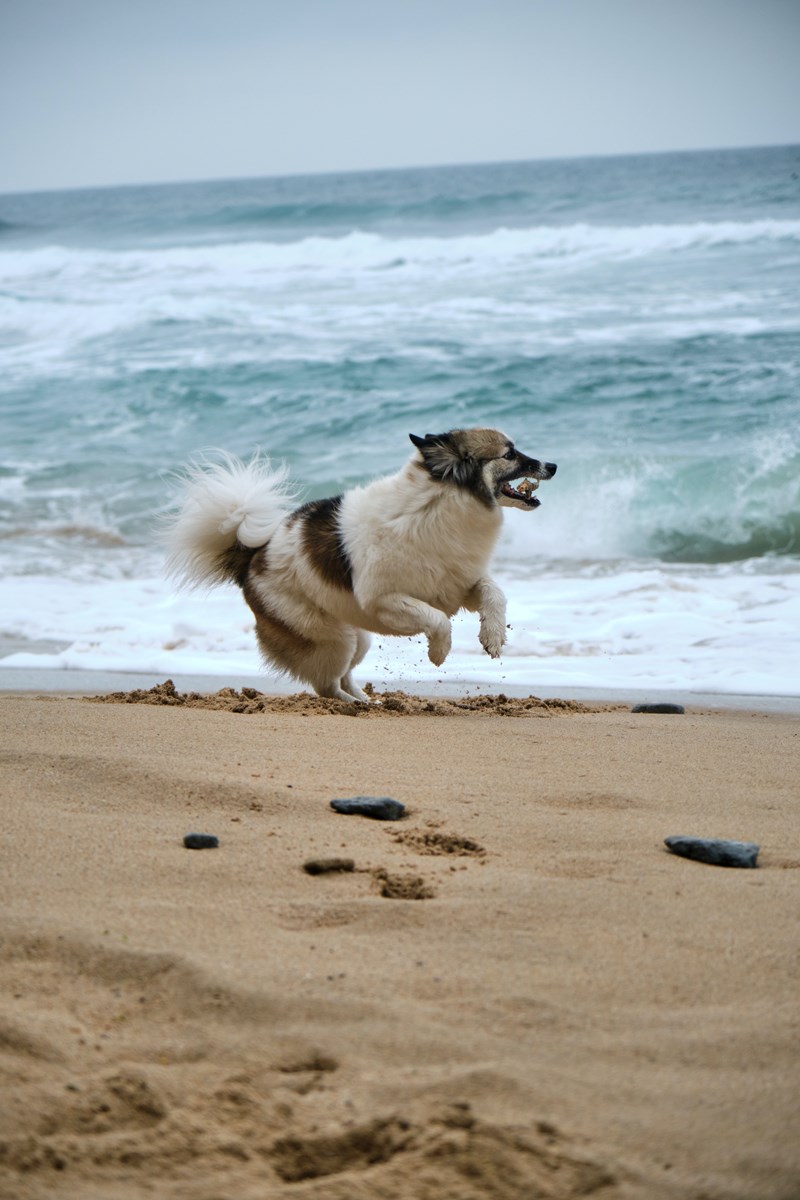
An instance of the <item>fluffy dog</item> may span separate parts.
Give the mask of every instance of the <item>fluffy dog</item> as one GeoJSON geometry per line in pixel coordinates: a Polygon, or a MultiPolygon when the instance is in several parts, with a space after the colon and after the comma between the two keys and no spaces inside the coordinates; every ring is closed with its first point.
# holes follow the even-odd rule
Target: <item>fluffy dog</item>
{"type": "Polygon", "coordinates": [[[194,466],[187,474],[184,502],[168,533],[170,572],[185,583],[197,585],[231,581],[239,585],[255,617],[258,642],[266,663],[312,686],[318,695],[363,703],[369,699],[353,680],[352,671],[370,648],[369,632],[385,635],[426,635],[431,663],[442,665],[451,647],[451,617],[462,608],[480,614],[480,644],[493,659],[499,656],[505,641],[505,596],[486,571],[502,523],[501,505],[531,510],[540,504],[533,490],[556,473],[556,465],[527,457],[503,433],[489,429],[458,429],[440,435],[410,436],[415,452],[400,472],[336,496],[293,507],[284,471],[275,471],[260,458],[246,464],[226,455],[220,464],[194,466]],[[510,484],[527,476],[517,489],[510,484]]]}

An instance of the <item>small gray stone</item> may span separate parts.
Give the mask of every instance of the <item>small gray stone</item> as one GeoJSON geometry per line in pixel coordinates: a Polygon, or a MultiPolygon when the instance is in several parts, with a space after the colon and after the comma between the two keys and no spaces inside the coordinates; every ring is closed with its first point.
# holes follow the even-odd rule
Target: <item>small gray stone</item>
{"type": "Polygon", "coordinates": [[[337,812],[344,814],[358,814],[378,820],[388,820],[395,821],[401,819],[405,813],[405,805],[394,799],[386,797],[373,797],[359,796],[357,797],[331,800],[330,805],[337,812]]]}
{"type": "Polygon", "coordinates": [[[708,839],[679,836],[671,836],[664,839],[667,846],[673,854],[714,865],[729,867],[756,868],[760,846],[754,843],[720,839],[708,839]]]}
{"type": "Polygon", "coordinates": [[[685,714],[685,708],[679,704],[664,702],[639,704],[632,707],[631,712],[636,713],[659,714],[685,714]]]}
{"type": "Polygon", "coordinates": [[[191,832],[186,834],[183,839],[183,844],[185,848],[192,849],[198,849],[217,848],[219,844],[218,836],[204,833],[191,832]]]}

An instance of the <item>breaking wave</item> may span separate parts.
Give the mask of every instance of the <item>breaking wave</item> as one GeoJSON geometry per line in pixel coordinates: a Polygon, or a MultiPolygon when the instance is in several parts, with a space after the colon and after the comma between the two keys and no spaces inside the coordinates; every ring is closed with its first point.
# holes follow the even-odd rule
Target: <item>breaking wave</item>
{"type": "Polygon", "coordinates": [[[523,262],[563,265],[631,259],[733,245],[741,247],[751,243],[800,243],[800,220],[764,219],[760,220],[626,226],[574,225],[495,229],[490,232],[449,236],[390,237],[373,232],[351,231],[342,236],[311,236],[288,242],[238,242],[128,250],[84,249],[54,245],[30,250],[10,250],[0,254],[0,274],[10,281],[68,273],[80,275],[109,273],[120,277],[167,271],[237,271],[249,274],[272,270],[339,270],[347,274],[366,269],[479,265],[498,266],[523,262]]]}

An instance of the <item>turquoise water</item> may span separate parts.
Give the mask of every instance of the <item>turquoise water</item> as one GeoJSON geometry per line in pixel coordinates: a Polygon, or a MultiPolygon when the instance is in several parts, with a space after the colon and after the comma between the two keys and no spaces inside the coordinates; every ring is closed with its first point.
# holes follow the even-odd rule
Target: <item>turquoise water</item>
{"type": "MultiPolygon", "coordinates": [[[[168,474],[197,452],[216,445],[245,456],[256,447],[287,463],[306,496],[320,496],[400,465],[410,451],[407,435],[473,424],[499,425],[530,455],[558,462],[560,470],[531,526],[512,518],[498,556],[500,574],[520,581],[539,579],[543,569],[595,577],[638,570],[697,570],[691,578],[795,577],[800,555],[800,147],[790,147],[0,196],[0,565],[5,580],[37,580],[40,590],[72,582],[155,579],[160,569],[152,518],[169,503],[168,474]]],[[[14,591],[5,608],[30,603],[14,591]]]]}

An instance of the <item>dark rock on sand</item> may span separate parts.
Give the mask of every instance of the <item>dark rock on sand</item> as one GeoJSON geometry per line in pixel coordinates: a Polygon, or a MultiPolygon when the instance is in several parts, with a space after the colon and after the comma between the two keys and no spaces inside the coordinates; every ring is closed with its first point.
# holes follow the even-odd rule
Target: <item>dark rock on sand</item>
{"type": "Polygon", "coordinates": [[[183,844],[185,848],[192,849],[200,849],[217,848],[219,845],[219,840],[216,835],[194,832],[186,834],[183,839],[183,844]]]}
{"type": "Polygon", "coordinates": [[[754,843],[719,839],[707,839],[679,836],[671,836],[664,839],[667,846],[672,853],[701,862],[728,867],[756,868],[757,864],[757,856],[760,849],[759,845],[754,843]]]}
{"type": "Polygon", "coordinates": [[[631,712],[636,713],[659,714],[685,714],[685,708],[679,704],[664,702],[659,703],[639,704],[632,707],[631,712]]]}
{"type": "Polygon", "coordinates": [[[394,799],[386,797],[373,797],[360,796],[352,798],[330,800],[331,807],[337,812],[344,814],[358,814],[378,820],[386,820],[395,821],[401,819],[405,813],[405,805],[394,799]]]}
{"type": "Polygon", "coordinates": [[[355,864],[354,860],[350,858],[334,857],[308,860],[303,865],[303,870],[310,875],[317,875],[332,872],[351,872],[355,869],[355,864]]]}

